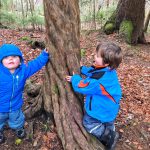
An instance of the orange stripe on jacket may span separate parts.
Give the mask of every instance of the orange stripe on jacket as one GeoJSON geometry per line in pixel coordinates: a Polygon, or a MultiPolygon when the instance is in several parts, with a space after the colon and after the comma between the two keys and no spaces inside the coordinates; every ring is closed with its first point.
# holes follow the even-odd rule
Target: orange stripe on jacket
{"type": "Polygon", "coordinates": [[[78,85],[79,88],[83,88],[88,86],[89,84],[89,82],[85,83],[83,81],[82,79],[78,85]]]}
{"type": "Polygon", "coordinates": [[[100,84],[100,87],[102,91],[102,94],[106,96],[114,102],[116,103],[115,99],[105,90],[104,86],[100,84]]]}

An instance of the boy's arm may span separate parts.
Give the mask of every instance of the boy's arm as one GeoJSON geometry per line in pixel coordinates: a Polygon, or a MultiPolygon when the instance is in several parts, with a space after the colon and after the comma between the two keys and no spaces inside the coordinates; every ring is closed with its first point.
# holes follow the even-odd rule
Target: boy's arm
{"type": "Polygon", "coordinates": [[[26,78],[28,78],[38,71],[44,66],[45,66],[48,61],[49,55],[44,49],[41,54],[36,58],[33,60],[29,61],[27,65],[26,66],[26,70],[25,75],[26,73],[26,78]]]}
{"type": "Polygon", "coordinates": [[[98,82],[94,79],[89,80],[81,78],[81,76],[80,76],[76,74],[77,75],[73,75],[71,79],[72,86],[74,90],[75,91],[79,93],[87,95],[88,94],[98,94],[100,91],[100,86],[98,82]]]}

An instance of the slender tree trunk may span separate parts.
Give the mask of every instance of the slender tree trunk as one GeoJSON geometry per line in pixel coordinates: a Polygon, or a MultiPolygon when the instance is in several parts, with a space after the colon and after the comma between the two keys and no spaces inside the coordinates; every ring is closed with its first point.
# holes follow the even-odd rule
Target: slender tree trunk
{"type": "Polygon", "coordinates": [[[109,6],[109,0],[106,0],[106,5],[108,9],[109,6]]]}
{"type": "Polygon", "coordinates": [[[11,3],[11,10],[13,14],[14,11],[14,1],[12,0],[11,3]]]}
{"type": "Polygon", "coordinates": [[[28,15],[29,7],[28,0],[25,1],[26,5],[26,18],[28,15]]]}
{"type": "MultiPolygon", "coordinates": [[[[30,8],[31,14],[33,18],[34,15],[34,1],[33,0],[29,0],[30,8]]],[[[35,31],[35,25],[32,21],[32,26],[35,31]]]]}
{"type": "Polygon", "coordinates": [[[21,0],[22,15],[23,25],[23,30],[25,27],[24,23],[25,17],[24,9],[23,0],[21,0]]]}
{"type": "Polygon", "coordinates": [[[93,27],[95,31],[96,29],[96,5],[95,2],[96,4],[95,0],[93,0],[93,27]]]}
{"type": "Polygon", "coordinates": [[[150,19],[150,9],[146,18],[144,28],[144,32],[147,32],[148,27],[150,19]]]}
{"type": "Polygon", "coordinates": [[[105,0],[98,0],[98,11],[102,8],[104,1],[105,0]]]}

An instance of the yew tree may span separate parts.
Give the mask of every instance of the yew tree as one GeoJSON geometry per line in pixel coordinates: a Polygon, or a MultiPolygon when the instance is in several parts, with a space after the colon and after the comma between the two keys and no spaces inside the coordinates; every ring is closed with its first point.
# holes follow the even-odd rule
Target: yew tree
{"type": "Polygon", "coordinates": [[[144,28],[145,9],[145,0],[119,0],[116,11],[114,13],[109,19],[106,23],[104,27],[104,30],[107,34],[112,33],[117,30],[119,32],[124,34],[127,42],[133,44],[142,43],[146,43],[143,30],[144,28]]]}
{"type": "Polygon", "coordinates": [[[32,104],[25,112],[28,117],[31,117],[42,108],[47,112],[47,114],[51,115],[59,137],[62,143],[63,149],[68,150],[100,150],[104,148],[99,141],[95,138],[88,134],[85,130],[82,125],[83,109],[83,99],[78,94],[74,92],[70,84],[66,82],[65,77],[67,75],[72,75],[72,73],[79,73],[80,49],[80,21],[78,0],[44,0],[44,8],[46,28],[46,39],[47,47],[49,51],[50,55],[50,60],[46,67],[45,79],[44,84],[40,89],[39,87],[40,93],[35,98],[32,104]]]}

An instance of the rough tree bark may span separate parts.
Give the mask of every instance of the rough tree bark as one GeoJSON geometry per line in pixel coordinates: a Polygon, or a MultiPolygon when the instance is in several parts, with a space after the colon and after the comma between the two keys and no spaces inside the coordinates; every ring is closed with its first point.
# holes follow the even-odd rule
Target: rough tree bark
{"type": "Polygon", "coordinates": [[[44,86],[40,90],[40,95],[36,97],[36,102],[32,104],[34,108],[27,109],[25,112],[30,114],[30,118],[36,111],[40,110],[40,106],[43,102],[44,109],[48,114],[53,114],[54,121],[57,131],[59,137],[65,150],[101,150],[104,148],[98,140],[87,133],[84,129],[82,125],[82,120],[83,112],[81,100],[77,94],[73,92],[71,85],[65,81],[65,75],[72,75],[73,71],[76,73],[79,73],[80,48],[80,24],[79,11],[78,0],[44,0],[44,7],[46,27],[47,42],[47,46],[51,56],[50,62],[46,65],[46,72],[44,86]]]}
{"type": "Polygon", "coordinates": [[[143,31],[144,26],[145,8],[145,0],[127,0],[119,0],[119,1],[115,14],[112,15],[114,15],[105,25],[106,28],[107,23],[111,23],[110,22],[114,24],[114,30],[119,30],[120,26],[122,22],[123,21],[128,20],[126,21],[131,21],[133,26],[133,31],[131,37],[131,44],[144,43],[145,43],[145,39],[143,31]]]}

